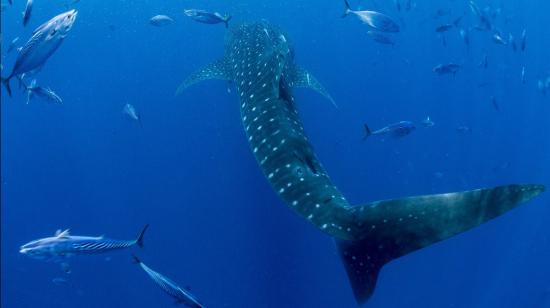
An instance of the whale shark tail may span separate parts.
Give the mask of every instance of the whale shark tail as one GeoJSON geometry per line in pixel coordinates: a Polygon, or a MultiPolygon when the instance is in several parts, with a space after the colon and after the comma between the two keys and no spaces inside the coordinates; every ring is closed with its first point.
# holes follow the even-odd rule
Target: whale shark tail
{"type": "Polygon", "coordinates": [[[493,188],[442,194],[412,197],[376,202],[366,205],[350,207],[348,215],[351,220],[345,227],[352,233],[353,240],[336,239],[340,256],[343,261],[346,270],[356,299],[359,303],[365,302],[373,293],[379,272],[384,265],[392,260],[475,227],[512,209],[518,205],[533,198],[546,189],[541,185],[507,185],[493,188]]]}

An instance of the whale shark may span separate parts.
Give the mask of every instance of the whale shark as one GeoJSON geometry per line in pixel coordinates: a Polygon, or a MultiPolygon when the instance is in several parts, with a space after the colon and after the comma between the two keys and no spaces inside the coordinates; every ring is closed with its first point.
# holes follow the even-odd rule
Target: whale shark
{"type": "Polygon", "coordinates": [[[310,88],[332,101],[331,96],[313,75],[294,63],[294,51],[287,35],[281,30],[265,21],[242,24],[229,30],[226,36],[224,56],[192,74],[180,84],[176,93],[180,93],[188,87],[198,82],[213,79],[229,81],[235,85],[239,100],[241,120],[252,152],[267,180],[286,205],[318,229],[334,239],[349,279],[355,298],[359,304],[366,302],[374,290],[380,269],[390,261],[468,230],[504,213],[544,191],[546,187],[536,184],[516,184],[465,191],[379,201],[358,205],[351,205],[332,182],[317,157],[306,135],[298,113],[297,104],[292,92],[295,87],[310,88]]]}

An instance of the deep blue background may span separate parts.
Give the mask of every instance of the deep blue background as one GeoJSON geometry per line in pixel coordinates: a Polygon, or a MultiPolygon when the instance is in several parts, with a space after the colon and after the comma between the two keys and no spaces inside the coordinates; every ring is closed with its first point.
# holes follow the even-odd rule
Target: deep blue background
{"type": "MultiPolygon", "coordinates": [[[[56,264],[33,260],[17,253],[20,245],[65,227],[80,235],[102,235],[124,239],[134,238],[144,223],[150,223],[144,250],[134,249],[148,266],[191,288],[199,300],[212,307],[355,307],[347,278],[331,240],[288,209],[272,191],[249,151],[240,122],[237,99],[224,82],[204,82],[174,98],[175,87],[190,73],[222,55],[225,28],[197,23],[183,16],[183,9],[194,7],[233,13],[233,23],[264,18],[286,30],[295,45],[296,61],[317,76],[341,107],[335,109],[318,95],[306,90],[296,90],[300,111],[312,144],[337,185],[354,205],[384,198],[470,189],[516,182],[550,183],[550,100],[538,92],[536,82],[550,72],[548,13],[550,6],[545,0],[528,1],[514,0],[491,1],[503,9],[497,23],[502,31],[519,37],[523,28],[529,30],[526,53],[514,53],[511,48],[494,44],[487,33],[472,33],[472,47],[467,51],[456,30],[447,34],[447,49],[433,29],[465,13],[464,28],[476,22],[464,1],[419,1],[412,12],[397,12],[393,3],[364,5],[399,18],[402,28],[393,47],[378,45],[366,36],[367,26],[352,18],[339,19],[344,5],[338,1],[208,1],[82,1],[74,6],[80,11],[76,23],[64,43],[38,75],[38,83],[52,88],[65,100],[62,106],[37,101],[25,106],[25,96],[17,90],[11,99],[1,90],[2,220],[1,305],[8,307],[173,307],[173,302],[132,263],[129,251],[71,258],[72,273],[64,276],[56,264]],[[361,143],[363,122],[375,129],[400,120],[419,121],[428,115],[437,123],[433,128],[418,130],[402,140],[371,139],[361,143]],[[435,65],[453,61],[465,65],[456,77],[435,75],[431,70],[435,65]],[[122,116],[123,104],[133,103],[143,116],[143,129],[122,116]],[[150,26],[147,20],[155,14],[169,14],[176,23],[161,29],[150,26]],[[438,8],[452,9],[452,15],[436,19],[432,18],[438,8]],[[490,59],[487,71],[477,67],[485,52],[490,59]],[[462,124],[472,128],[472,133],[460,134],[455,129],[462,124]],[[494,94],[502,110],[496,113],[489,100],[494,94]],[[526,65],[527,84],[520,84],[521,66],[526,65]],[[50,281],[57,276],[69,279],[61,286],[50,281]],[[491,83],[482,89],[478,84],[491,83]]],[[[383,269],[376,291],[366,307],[550,307],[550,198],[548,192],[527,205],[481,227],[392,262],[383,269]]],[[[17,35],[25,42],[34,28],[65,9],[62,1],[36,1],[29,27],[23,29],[20,16],[25,1],[17,0],[2,13],[2,77],[10,72],[16,53],[4,57],[7,44],[17,35]]]]}

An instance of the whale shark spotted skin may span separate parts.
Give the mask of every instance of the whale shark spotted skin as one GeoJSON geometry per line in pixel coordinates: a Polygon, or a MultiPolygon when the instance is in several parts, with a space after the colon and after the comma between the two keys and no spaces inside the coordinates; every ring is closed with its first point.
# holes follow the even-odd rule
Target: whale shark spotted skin
{"type": "Polygon", "coordinates": [[[196,82],[211,79],[229,80],[236,86],[243,125],[252,151],[261,169],[275,191],[289,207],[320,230],[335,239],[357,301],[363,303],[372,295],[380,268],[389,261],[472,228],[507,211],[520,203],[529,200],[544,190],[544,185],[510,185],[470,191],[413,197],[375,202],[356,206],[351,205],[331,181],[327,173],[318,160],[306,135],[296,107],[296,103],[291,90],[297,87],[311,88],[333,102],[329,94],[312,75],[294,64],[292,47],[287,37],[281,30],[263,21],[241,25],[230,30],[226,39],[225,56],[191,75],[178,87],[177,94],[196,82]]]}

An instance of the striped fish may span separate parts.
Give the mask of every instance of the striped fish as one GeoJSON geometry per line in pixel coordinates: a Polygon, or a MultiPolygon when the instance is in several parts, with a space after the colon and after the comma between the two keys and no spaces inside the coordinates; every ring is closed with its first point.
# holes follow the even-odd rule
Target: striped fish
{"type": "Polygon", "coordinates": [[[73,236],[69,234],[69,230],[62,231],[58,230],[53,237],[44,238],[32,241],[20,247],[20,253],[39,259],[55,259],[61,257],[66,257],[78,254],[91,254],[102,253],[114,250],[122,249],[137,245],[143,248],[143,240],[144,234],[148,227],[146,224],[135,240],[118,240],[105,238],[104,236],[95,237],[85,236],[73,236]]]}
{"type": "Polygon", "coordinates": [[[135,263],[139,265],[159,287],[169,295],[175,299],[177,304],[182,304],[188,307],[196,308],[200,308],[204,307],[189,291],[185,289],[178,286],[177,284],[161,274],[153,270],[143,263],[141,261],[138,257],[134,256],[133,255],[135,263]]]}

